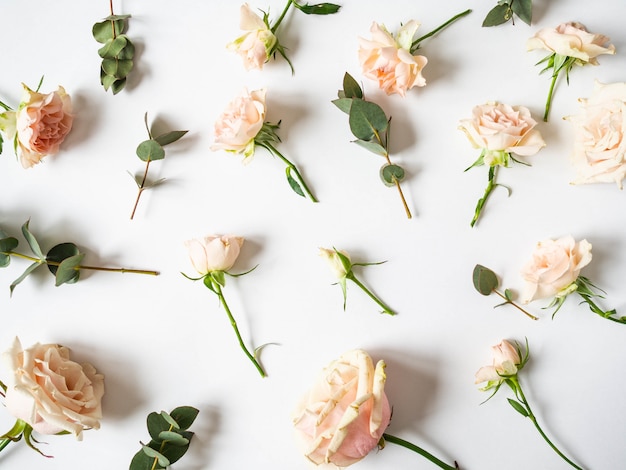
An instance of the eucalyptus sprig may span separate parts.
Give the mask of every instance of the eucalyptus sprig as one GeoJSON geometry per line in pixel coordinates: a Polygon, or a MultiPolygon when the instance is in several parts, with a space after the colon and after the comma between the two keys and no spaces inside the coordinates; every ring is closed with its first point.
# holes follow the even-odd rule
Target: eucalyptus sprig
{"type": "Polygon", "coordinates": [[[147,418],[147,428],[152,440],[147,444],[139,443],[143,446],[135,455],[130,464],[129,470],[160,470],[165,469],[183,457],[189,448],[190,442],[194,435],[189,429],[197,417],[199,410],[189,406],[180,406],[168,413],[164,411],[150,413],[147,418]]]}
{"type": "Polygon", "coordinates": [[[91,270],[113,272],[142,274],[155,276],[159,275],[159,271],[103,267],[85,265],[81,264],[85,255],[79,251],[77,245],[71,242],[60,243],[54,246],[44,254],[39,243],[31,232],[28,221],[21,226],[22,234],[34,256],[13,251],[18,247],[19,241],[14,237],[10,237],[0,228],[0,269],[9,266],[12,257],[28,260],[32,262],[26,269],[10,286],[10,293],[29,275],[41,266],[46,266],[55,277],[55,285],[72,284],[79,280],[80,270],[91,270]]]}
{"type": "Polygon", "coordinates": [[[147,133],[149,138],[138,145],[136,152],[139,159],[146,163],[145,169],[143,174],[131,175],[138,187],[138,193],[130,218],[133,219],[141,196],[144,190],[154,187],[162,183],[166,179],[162,178],[155,181],[148,181],[147,178],[150,162],[165,159],[165,152],[163,147],[177,141],[189,131],[185,130],[170,131],[154,137],[152,131],[148,125],[147,111],[144,116],[144,121],[147,133]]]}
{"type": "Polygon", "coordinates": [[[472,278],[475,289],[482,295],[487,296],[494,293],[503,299],[505,301],[493,307],[495,308],[509,304],[513,306],[530,318],[537,321],[539,318],[531,314],[514,302],[513,294],[510,289],[505,289],[504,293],[498,291],[499,283],[497,276],[492,270],[481,265],[477,264],[474,268],[472,278]]]}
{"type": "Polygon", "coordinates": [[[97,51],[102,60],[100,75],[100,80],[106,92],[111,88],[113,94],[117,94],[125,87],[127,75],[131,72],[134,64],[133,62],[135,51],[135,47],[129,37],[125,34],[128,28],[128,20],[132,15],[115,15],[113,9],[113,0],[109,0],[110,15],[105,18],[101,21],[94,24],[92,28],[92,34],[95,40],[104,45],[97,51]]]}
{"type": "Polygon", "coordinates": [[[363,90],[353,77],[346,72],[343,79],[343,89],[338,91],[338,98],[332,101],[338,108],[349,116],[349,123],[351,132],[357,138],[353,142],[371,152],[384,158],[386,162],[380,169],[379,174],[382,181],[388,187],[397,187],[406,215],[410,219],[412,215],[403,193],[400,183],[405,177],[405,170],[397,164],[392,164],[389,155],[389,145],[391,117],[387,117],[385,113],[378,104],[365,100],[363,90]]]}
{"type": "Polygon", "coordinates": [[[496,6],[489,11],[482,24],[483,27],[497,26],[511,20],[513,24],[515,24],[514,15],[520,18],[526,25],[531,25],[532,17],[532,0],[499,0],[496,6]]]}

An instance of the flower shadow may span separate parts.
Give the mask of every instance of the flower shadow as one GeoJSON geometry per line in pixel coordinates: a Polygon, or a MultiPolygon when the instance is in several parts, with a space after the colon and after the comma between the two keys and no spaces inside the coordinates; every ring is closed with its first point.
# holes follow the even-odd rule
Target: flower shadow
{"type": "MultiPolygon", "coordinates": [[[[72,102],[73,114],[81,119],[74,119],[71,132],[67,136],[61,147],[62,152],[73,148],[80,145],[93,137],[95,130],[99,127],[102,114],[100,105],[88,94],[81,91],[72,94],[72,102]]],[[[53,157],[59,157],[59,154],[53,157]]]]}
{"type": "Polygon", "coordinates": [[[150,71],[148,65],[141,60],[141,57],[145,49],[145,45],[143,41],[131,38],[132,42],[135,47],[135,53],[133,59],[133,68],[127,77],[125,88],[122,92],[127,91],[133,91],[141,82],[144,79],[148,76],[150,71]]]}
{"type": "Polygon", "coordinates": [[[216,448],[210,444],[219,434],[221,430],[221,415],[218,407],[213,405],[204,405],[198,407],[200,412],[191,430],[195,433],[190,445],[188,457],[186,459],[186,468],[190,470],[203,470],[209,465],[211,450],[216,448]]]}

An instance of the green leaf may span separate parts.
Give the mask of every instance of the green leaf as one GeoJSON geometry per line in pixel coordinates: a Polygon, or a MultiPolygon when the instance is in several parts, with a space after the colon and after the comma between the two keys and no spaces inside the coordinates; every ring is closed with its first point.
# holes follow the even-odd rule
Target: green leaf
{"type": "Polygon", "coordinates": [[[521,403],[513,399],[509,398],[507,399],[510,405],[517,411],[525,417],[529,416],[528,412],[521,403]]]}
{"type": "Polygon", "coordinates": [[[22,233],[26,240],[32,252],[39,258],[43,260],[44,256],[38,243],[34,236],[29,229],[29,221],[28,221],[22,225],[22,233]]]}
{"type": "MultiPolygon", "coordinates": [[[[73,243],[67,242],[56,245],[50,249],[46,255],[45,260],[50,261],[56,263],[61,263],[66,259],[76,255],[80,254],[78,247],[73,243]]],[[[48,268],[53,275],[57,275],[58,266],[54,265],[48,264],[48,268]]]]}
{"type": "Polygon", "coordinates": [[[380,137],[380,133],[387,130],[388,120],[384,112],[381,107],[374,103],[355,98],[350,109],[349,117],[349,121],[351,132],[359,139],[367,141],[371,140],[376,136],[380,137]]]}
{"type": "Polygon", "coordinates": [[[293,4],[296,8],[306,14],[321,15],[325,15],[337,13],[342,6],[330,3],[324,3],[309,5],[308,3],[303,5],[299,4],[294,1],[293,4]]]}
{"type": "Polygon", "coordinates": [[[80,253],[76,255],[69,257],[62,261],[58,267],[55,284],[57,287],[65,283],[72,284],[78,281],[80,273],[78,267],[84,257],[84,254],[80,253]]]}
{"type": "MultiPolygon", "coordinates": [[[[8,237],[0,239],[0,268],[8,266],[10,263],[11,259],[10,255],[4,253],[10,252],[17,247],[19,242],[16,238],[12,237],[8,237]]],[[[5,233],[0,231],[0,236],[6,235],[5,233]]]]}
{"type": "Polygon", "coordinates": [[[114,95],[120,92],[125,87],[126,83],[126,78],[121,78],[123,79],[117,79],[112,83],[111,88],[114,95]]]}
{"type": "Polygon", "coordinates": [[[177,447],[189,445],[189,440],[185,438],[178,433],[174,431],[163,431],[159,434],[159,438],[164,441],[167,441],[167,443],[177,447]]]}
{"type": "Polygon", "coordinates": [[[165,157],[165,152],[162,146],[157,141],[153,139],[149,139],[140,143],[136,150],[136,154],[142,161],[147,162],[164,159],[165,157]]]}
{"type": "Polygon", "coordinates": [[[474,268],[473,273],[473,282],[474,286],[478,292],[485,296],[490,295],[498,286],[498,282],[496,274],[491,270],[481,265],[477,264],[474,268]]]}
{"type": "Polygon", "coordinates": [[[118,36],[126,38],[126,45],[119,53],[117,57],[118,59],[123,60],[131,60],[134,58],[135,52],[135,47],[131,40],[126,36],[122,36],[118,36]]]}
{"type": "Polygon", "coordinates": [[[340,97],[340,98],[330,101],[334,104],[342,111],[347,114],[349,114],[352,103],[352,99],[350,98],[340,97]]]}
{"type": "Polygon", "coordinates": [[[523,21],[528,25],[531,25],[532,17],[532,0],[512,0],[511,8],[516,15],[523,21]]]}
{"type": "Polygon", "coordinates": [[[101,67],[100,76],[100,80],[106,92],[117,80],[117,78],[111,75],[107,75],[101,67]]]}
{"type": "MultiPolygon", "coordinates": [[[[170,465],[176,462],[185,455],[189,447],[189,444],[182,446],[170,445],[166,443],[163,448],[162,453],[170,461],[170,465]]],[[[179,433],[183,436],[182,437],[190,441],[191,441],[195,433],[188,431],[183,431],[179,433]]]]}
{"type": "Polygon", "coordinates": [[[153,139],[162,146],[166,146],[178,140],[184,136],[188,131],[187,130],[183,131],[173,131],[160,135],[153,139]]]}
{"type": "Polygon", "coordinates": [[[376,142],[357,139],[353,142],[366,149],[369,151],[381,156],[387,156],[387,150],[383,146],[376,142]]]}
{"type": "Polygon", "coordinates": [[[303,197],[305,197],[304,193],[300,185],[291,175],[291,168],[287,166],[286,171],[286,176],[289,184],[292,190],[297,194],[303,197]]]}
{"type": "Polygon", "coordinates": [[[177,429],[179,429],[179,426],[177,422],[171,415],[164,411],[161,411],[160,416],[169,424],[170,428],[177,429]]]}
{"type": "Polygon", "coordinates": [[[155,470],[162,467],[153,467],[154,462],[154,458],[150,458],[141,448],[135,455],[130,463],[129,470],[155,470]]]}
{"type": "Polygon", "coordinates": [[[142,450],[147,456],[157,460],[158,464],[162,466],[162,467],[166,467],[170,465],[170,460],[162,454],[156,450],[148,446],[142,445],[142,450]]]}
{"type": "Polygon", "coordinates": [[[159,435],[161,432],[170,430],[170,425],[161,414],[155,412],[151,412],[147,417],[147,425],[148,431],[152,439],[156,441],[160,442],[159,435]]]}
{"type": "Polygon", "coordinates": [[[113,59],[117,57],[118,55],[127,44],[127,40],[125,36],[121,35],[116,38],[107,40],[103,47],[98,50],[98,54],[103,58],[113,59]]]}
{"type": "Polygon", "coordinates": [[[495,6],[493,9],[489,11],[482,24],[483,27],[497,26],[506,22],[510,19],[510,7],[507,3],[503,3],[495,6]]]}
{"type": "Polygon", "coordinates": [[[126,27],[126,22],[122,19],[118,19],[113,21],[105,20],[95,23],[92,28],[92,34],[95,40],[100,43],[104,44],[110,39],[112,39],[118,35],[123,33],[126,27]]]}
{"type": "Polygon", "coordinates": [[[102,64],[102,69],[107,75],[111,75],[119,79],[125,78],[132,69],[133,65],[133,60],[104,59],[103,58],[102,64]]]}
{"type": "Polygon", "coordinates": [[[343,79],[343,90],[345,98],[356,98],[363,99],[363,91],[358,83],[350,74],[346,72],[343,79]]]}
{"type": "Polygon", "coordinates": [[[30,265],[27,268],[22,274],[22,275],[17,278],[10,286],[10,294],[12,295],[14,288],[19,284],[31,273],[42,264],[38,262],[35,262],[30,265]]]}
{"type": "Polygon", "coordinates": [[[209,273],[210,278],[216,283],[220,286],[224,287],[225,285],[225,276],[223,271],[213,271],[209,273]]]}
{"type": "Polygon", "coordinates": [[[381,179],[386,186],[391,187],[396,185],[396,182],[402,181],[405,177],[405,173],[402,167],[394,164],[386,164],[381,167],[379,174],[381,179]]]}
{"type": "Polygon", "coordinates": [[[113,21],[120,20],[125,20],[131,18],[131,16],[130,14],[126,14],[118,15],[120,14],[116,15],[110,15],[105,18],[105,20],[109,20],[113,21]]]}

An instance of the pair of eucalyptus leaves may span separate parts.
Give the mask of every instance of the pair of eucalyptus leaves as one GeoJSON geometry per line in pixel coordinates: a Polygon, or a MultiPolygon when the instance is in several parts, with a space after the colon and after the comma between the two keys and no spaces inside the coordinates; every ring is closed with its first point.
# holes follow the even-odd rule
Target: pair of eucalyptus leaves
{"type": "Polygon", "coordinates": [[[28,221],[21,226],[21,232],[34,256],[13,251],[20,245],[18,239],[9,235],[0,228],[0,268],[9,266],[11,257],[15,257],[28,260],[32,262],[20,276],[10,284],[10,293],[12,294],[16,286],[37,269],[41,266],[46,266],[55,278],[55,285],[72,284],[79,281],[80,269],[127,273],[143,274],[156,276],[160,273],[155,271],[120,268],[113,268],[83,265],[81,264],[85,255],[79,249],[75,243],[69,242],[60,243],[54,246],[44,254],[39,243],[30,230],[28,221]]]}
{"type": "Polygon", "coordinates": [[[169,413],[163,411],[159,413],[153,412],[147,416],[147,426],[151,441],[147,444],[141,443],[142,447],[135,455],[130,464],[129,470],[158,470],[165,469],[183,457],[189,448],[190,442],[195,432],[189,431],[200,410],[189,406],[182,406],[176,408],[169,413]]]}
{"type": "Polygon", "coordinates": [[[389,155],[389,142],[391,117],[388,117],[378,104],[365,100],[363,90],[352,76],[346,72],[343,79],[343,89],[338,91],[338,98],[332,101],[338,108],[349,116],[349,124],[351,132],[357,138],[353,142],[371,152],[384,158],[386,162],[380,169],[379,174],[382,181],[386,186],[397,188],[408,219],[412,216],[401,187],[400,183],[405,177],[405,170],[397,164],[392,164],[389,155]]]}
{"type": "Polygon", "coordinates": [[[515,15],[528,25],[530,25],[532,20],[532,0],[499,0],[496,6],[489,11],[482,24],[483,27],[497,26],[507,22],[510,20],[514,23],[513,15],[515,15]]]}

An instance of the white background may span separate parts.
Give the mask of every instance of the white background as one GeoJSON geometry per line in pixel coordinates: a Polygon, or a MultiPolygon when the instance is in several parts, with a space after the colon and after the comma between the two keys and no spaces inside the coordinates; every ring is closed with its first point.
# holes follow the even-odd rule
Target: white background
{"type": "MultiPolygon", "coordinates": [[[[325,364],[352,348],[363,348],[387,363],[387,393],[395,411],[388,432],[413,442],[467,470],[570,468],[539,437],[533,426],[506,403],[507,389],[480,406],[487,395],[473,384],[476,369],[491,362],[490,346],[505,338],[530,343],[531,359],[519,378],[544,429],[567,455],[588,470],[622,469],[626,460],[623,356],[626,352],[626,326],[603,320],[571,297],[553,321],[541,300],[529,306],[542,319],[534,323],[512,307],[492,308],[500,299],[478,295],[470,278],[475,263],[487,265],[500,275],[504,287],[520,290],[520,271],[537,241],[569,234],[593,243],[593,262],[582,272],[609,293],[601,305],[626,312],[624,194],[614,185],[571,186],[573,127],[561,117],[579,112],[578,98],[590,95],[594,81],[624,81],[626,40],[621,0],[534,1],[534,23],[481,28],[482,20],[495,1],[436,2],[343,0],[340,14],[315,18],[292,10],[278,32],[296,68],[294,77],[282,58],[250,73],[225,45],[239,35],[239,3],[196,0],[115,2],[116,13],[132,13],[128,34],[137,46],[136,64],[126,89],[115,96],[100,88],[98,46],[91,36],[91,25],[108,15],[108,1],[4,0],[0,6],[3,42],[0,99],[16,106],[24,82],[34,87],[44,74],[43,92],[62,84],[74,99],[75,126],[58,155],[24,171],[7,145],[0,161],[0,226],[27,246],[18,229],[28,219],[44,250],[66,240],[78,243],[88,264],[160,270],[160,277],[84,272],[78,284],[54,287],[53,278],[42,269],[19,285],[10,299],[8,286],[28,264],[17,259],[0,273],[0,348],[7,349],[17,334],[24,344],[55,342],[71,347],[74,360],[90,362],[107,377],[101,430],[86,432],[83,441],[47,435],[41,449],[55,457],[46,460],[22,444],[9,446],[0,456],[1,468],[83,469],[124,469],[147,436],[146,414],[188,404],[200,408],[191,449],[174,469],[310,469],[293,440],[290,412],[325,364]],[[463,171],[479,156],[456,126],[476,105],[492,100],[527,106],[540,122],[550,80],[534,64],[546,54],[525,51],[525,40],[541,28],[573,20],[611,37],[618,54],[599,58],[601,66],[574,67],[569,84],[559,81],[549,123],[538,126],[548,145],[524,165],[501,170],[499,181],[513,188],[511,198],[501,189],[493,193],[476,228],[468,224],[488,179],[486,167],[463,171]],[[383,22],[392,32],[409,19],[421,21],[420,36],[467,7],[474,12],[424,44],[419,53],[427,56],[426,87],[388,97],[361,74],[357,58],[357,36],[369,37],[371,21],[383,22]],[[240,157],[210,150],[214,120],[245,85],[252,90],[266,87],[270,121],[282,120],[280,150],[298,166],[321,203],[314,204],[292,193],[284,179],[284,165],[260,149],[250,165],[242,166],[240,157]],[[234,272],[259,267],[244,278],[230,279],[224,291],[248,344],[279,343],[264,349],[261,359],[270,377],[262,380],[240,350],[223,310],[211,291],[179,274],[194,274],[182,242],[211,233],[233,233],[247,238],[234,272]],[[352,144],[346,115],[331,105],[346,70],[362,82],[367,96],[393,117],[391,159],[404,167],[410,177],[402,184],[415,218],[407,221],[396,191],[383,186],[377,175],[383,160],[352,144]],[[137,190],[128,173],[144,170],[134,148],[147,137],[142,120],[145,112],[165,130],[188,129],[190,134],[166,149],[166,160],[151,165],[150,177],[168,179],[162,186],[144,193],[134,222],[128,219],[137,190]],[[396,317],[383,316],[356,286],[349,285],[347,309],[343,312],[341,293],[316,249],[320,246],[346,249],[357,262],[388,260],[386,264],[357,270],[357,275],[399,313],[396,317]]],[[[391,444],[355,465],[354,469],[436,468],[421,457],[391,444]]],[[[264,0],[251,5],[278,15],[284,1],[264,0]]],[[[0,409],[0,428],[9,430],[13,418],[0,409]]]]}

